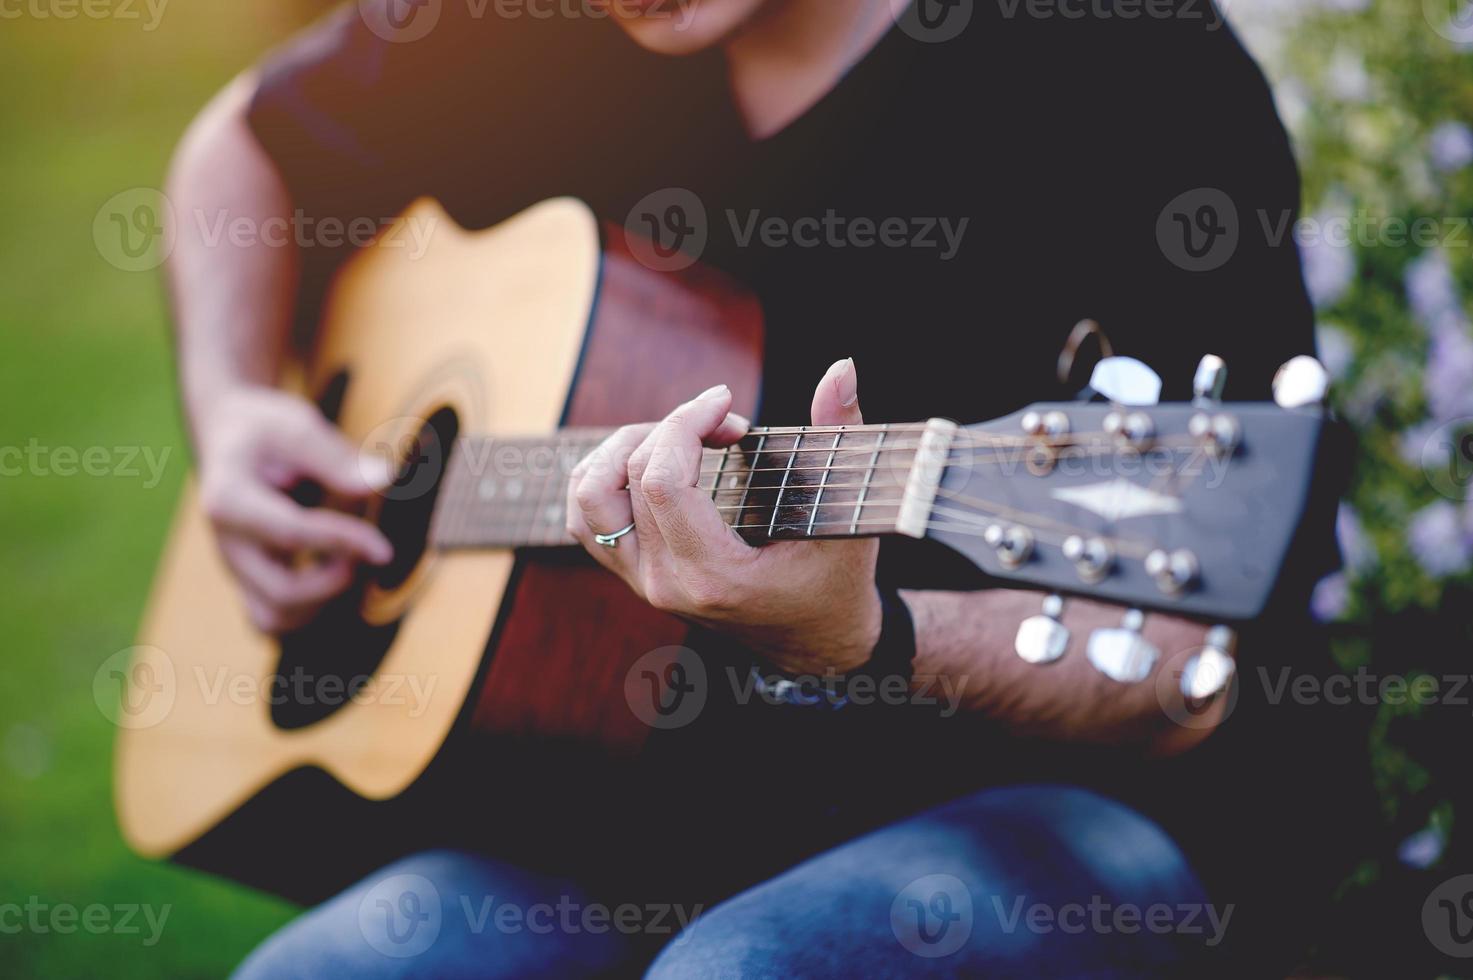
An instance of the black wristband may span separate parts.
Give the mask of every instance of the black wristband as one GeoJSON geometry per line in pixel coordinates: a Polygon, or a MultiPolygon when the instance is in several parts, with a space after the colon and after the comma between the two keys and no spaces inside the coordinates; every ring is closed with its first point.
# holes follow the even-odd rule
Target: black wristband
{"type": "Polygon", "coordinates": [[[753,685],[758,694],[769,703],[823,710],[836,710],[854,704],[882,702],[891,697],[908,698],[910,683],[913,677],[916,642],[913,618],[907,605],[895,589],[879,588],[882,615],[880,633],[869,660],[843,675],[792,677],[775,672],[765,675],[760,667],[752,667],[753,685]]]}

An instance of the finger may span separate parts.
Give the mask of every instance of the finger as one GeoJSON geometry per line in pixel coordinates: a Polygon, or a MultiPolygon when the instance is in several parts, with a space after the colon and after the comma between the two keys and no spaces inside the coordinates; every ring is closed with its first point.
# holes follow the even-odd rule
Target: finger
{"type": "Polygon", "coordinates": [[[382,532],[367,521],[329,509],[301,507],[282,494],[260,486],[251,486],[223,496],[223,501],[216,506],[211,516],[223,526],[287,552],[307,550],[350,555],[378,565],[386,564],[392,557],[394,549],[382,532]]]}
{"type": "Polygon", "coordinates": [[[731,534],[706,488],[698,488],[705,443],[725,427],[732,394],[723,384],[684,404],[659,424],[641,449],[630,460],[631,495],[636,521],[640,518],[641,508],[647,509],[671,555],[679,561],[701,561],[713,551],[747,547],[731,534]]]}
{"type": "Polygon", "coordinates": [[[221,543],[229,560],[240,578],[274,606],[285,608],[319,605],[343,591],[351,583],[352,563],[341,557],[289,565],[257,542],[235,539],[221,543]]]}
{"type": "Polygon", "coordinates": [[[811,407],[812,424],[818,426],[856,425],[864,421],[858,404],[857,383],[857,371],[852,358],[844,358],[831,365],[816,388],[811,407]]]}
{"type": "Polygon", "coordinates": [[[393,481],[396,467],[393,461],[375,452],[360,452],[326,419],[312,411],[307,411],[290,425],[290,437],[281,444],[280,450],[284,458],[298,474],[316,480],[335,493],[355,497],[362,497],[382,490],[393,481]]]}
{"type": "Polygon", "coordinates": [[[637,539],[631,534],[620,537],[618,546],[610,548],[593,540],[594,534],[609,534],[628,526],[634,519],[627,485],[629,458],[653,429],[653,424],[621,427],[575,468],[570,479],[567,511],[568,531],[601,563],[623,574],[637,565],[637,539]]]}
{"type": "Polygon", "coordinates": [[[730,411],[714,432],[703,441],[705,445],[712,448],[723,448],[739,441],[751,429],[751,422],[744,416],[730,411]]]}
{"type": "Polygon", "coordinates": [[[257,626],[268,632],[278,632],[306,622],[328,601],[345,590],[352,581],[352,563],[341,558],[297,566],[289,566],[259,542],[228,537],[221,540],[222,554],[234,572],[248,600],[248,610],[257,626]]]}

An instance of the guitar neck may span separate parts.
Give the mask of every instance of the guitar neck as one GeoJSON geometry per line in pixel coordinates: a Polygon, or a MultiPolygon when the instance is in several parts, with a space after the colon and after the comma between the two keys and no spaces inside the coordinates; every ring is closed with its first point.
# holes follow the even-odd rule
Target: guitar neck
{"type": "MultiPolygon", "coordinates": [[[[778,540],[857,537],[896,533],[923,536],[955,426],[941,419],[918,424],[821,427],[756,427],[732,447],[704,450],[695,487],[708,495],[729,525],[753,545],[778,540]]],[[[445,470],[430,529],[431,544],[442,549],[573,545],[564,527],[569,473],[613,431],[571,428],[544,438],[465,437],[459,440],[445,470]]]]}

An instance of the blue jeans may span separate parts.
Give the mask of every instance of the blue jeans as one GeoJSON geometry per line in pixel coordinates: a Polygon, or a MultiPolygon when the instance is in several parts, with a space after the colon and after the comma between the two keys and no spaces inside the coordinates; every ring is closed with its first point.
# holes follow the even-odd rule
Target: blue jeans
{"type": "Polygon", "coordinates": [[[294,977],[507,977],[645,976],[655,978],[987,976],[991,978],[1205,976],[1200,959],[1221,940],[1232,910],[1213,908],[1176,846],[1155,824],[1117,803],[1077,788],[1041,786],[988,789],[834,847],[705,911],[698,906],[634,904],[587,893],[575,882],[533,874],[503,862],[454,851],[431,851],[401,860],[310,911],[267,940],[239,968],[237,980],[294,977]]]}

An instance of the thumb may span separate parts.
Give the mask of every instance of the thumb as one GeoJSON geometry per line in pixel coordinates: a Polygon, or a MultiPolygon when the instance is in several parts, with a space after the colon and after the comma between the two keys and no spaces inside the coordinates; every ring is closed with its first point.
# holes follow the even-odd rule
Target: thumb
{"type": "Polygon", "coordinates": [[[856,368],[852,358],[844,358],[832,364],[816,388],[811,408],[812,424],[816,426],[828,426],[860,424],[863,420],[858,401],[856,368]]]}
{"type": "Polygon", "coordinates": [[[393,462],[373,452],[356,452],[349,440],[337,429],[325,420],[314,418],[311,424],[303,427],[284,447],[290,463],[302,474],[319,482],[330,491],[353,497],[362,497],[385,488],[392,482],[394,475],[393,462]]]}

